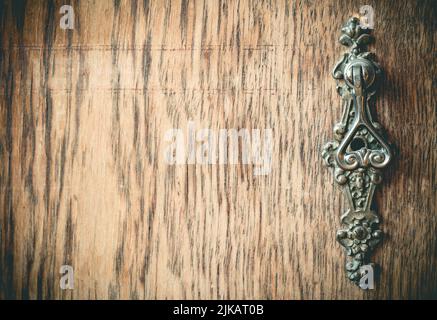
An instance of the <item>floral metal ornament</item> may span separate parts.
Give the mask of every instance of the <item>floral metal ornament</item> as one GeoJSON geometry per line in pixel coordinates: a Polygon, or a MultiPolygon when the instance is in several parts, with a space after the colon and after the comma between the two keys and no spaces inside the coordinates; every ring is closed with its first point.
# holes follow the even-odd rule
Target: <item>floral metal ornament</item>
{"type": "Polygon", "coordinates": [[[337,231],[337,239],[344,248],[348,257],[346,265],[347,277],[358,285],[364,274],[361,267],[369,264],[370,254],[374,248],[382,240],[382,232],[379,228],[379,217],[371,208],[373,195],[375,188],[381,181],[381,171],[391,160],[392,154],[388,145],[383,139],[381,125],[373,120],[369,107],[372,103],[378,81],[381,76],[381,70],[379,66],[374,60],[374,55],[366,51],[366,47],[373,39],[369,30],[361,26],[358,17],[349,19],[341,30],[340,43],[350,48],[335,66],[332,74],[337,83],[337,90],[342,99],[342,114],[341,121],[334,126],[334,140],[330,141],[323,147],[322,156],[326,165],[333,168],[335,181],[342,189],[349,203],[349,208],[340,219],[346,228],[337,231]]]}

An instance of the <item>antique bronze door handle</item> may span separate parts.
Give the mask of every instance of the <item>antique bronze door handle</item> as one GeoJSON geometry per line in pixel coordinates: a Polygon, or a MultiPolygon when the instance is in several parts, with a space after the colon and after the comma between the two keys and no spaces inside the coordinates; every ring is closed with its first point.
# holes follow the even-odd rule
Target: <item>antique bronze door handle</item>
{"type": "Polygon", "coordinates": [[[334,126],[334,140],[330,141],[323,147],[322,156],[327,166],[332,167],[336,183],[340,185],[348,201],[349,209],[342,215],[341,220],[345,228],[337,232],[337,239],[345,249],[348,256],[346,268],[348,278],[358,284],[368,269],[362,267],[374,265],[369,263],[369,257],[372,250],[380,241],[382,237],[382,232],[379,228],[379,217],[371,208],[372,199],[375,187],[381,182],[381,171],[391,160],[392,154],[388,145],[383,139],[381,126],[373,120],[369,108],[372,103],[378,81],[381,77],[381,69],[375,61],[372,53],[366,51],[366,46],[372,39],[369,30],[361,26],[358,18],[351,18],[341,30],[340,43],[349,47],[350,51],[344,54],[333,70],[333,76],[337,83],[337,90],[342,98],[342,114],[341,121],[334,126]]]}

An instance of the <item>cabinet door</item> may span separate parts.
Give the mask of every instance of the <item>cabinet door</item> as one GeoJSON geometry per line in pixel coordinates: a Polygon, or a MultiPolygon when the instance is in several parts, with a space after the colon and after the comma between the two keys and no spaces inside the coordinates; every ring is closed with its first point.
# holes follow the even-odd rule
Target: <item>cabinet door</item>
{"type": "MultiPolygon", "coordinates": [[[[0,52],[0,298],[30,299],[382,299],[437,298],[436,191],[436,120],[435,7],[432,1],[366,1],[374,8],[375,44],[371,46],[385,72],[374,111],[397,152],[374,197],[385,238],[372,257],[382,268],[375,290],[362,291],[347,279],[344,270],[345,254],[335,238],[346,203],[329,170],[324,167],[319,153],[323,144],[332,137],[332,128],[340,117],[340,103],[330,71],[346,49],[338,42],[341,25],[360,10],[357,1],[155,1],[70,1],[71,7],[61,9],[63,1],[13,1],[0,2],[1,47],[0,52]],[[233,161],[209,157],[220,147],[220,133],[231,136],[238,132],[233,161]],[[265,159],[254,156],[257,134],[265,138],[271,132],[271,164],[260,170],[265,159]],[[74,276],[74,290],[65,290],[60,285],[70,270],[74,276]],[[178,163],[173,164],[173,143],[183,147],[177,150],[178,163]]],[[[223,148],[231,154],[230,142],[223,148]]]]}

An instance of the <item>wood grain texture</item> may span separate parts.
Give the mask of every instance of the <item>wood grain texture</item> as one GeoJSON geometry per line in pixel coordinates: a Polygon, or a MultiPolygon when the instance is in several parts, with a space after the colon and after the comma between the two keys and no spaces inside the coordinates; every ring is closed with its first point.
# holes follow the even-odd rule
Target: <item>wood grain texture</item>
{"type": "Polygon", "coordinates": [[[367,1],[375,10],[376,43],[373,48],[386,74],[377,102],[376,114],[398,152],[375,196],[385,238],[373,258],[383,269],[376,290],[364,293],[344,278],[344,254],[335,237],[346,202],[320,157],[321,145],[332,137],[333,124],[340,118],[340,99],[329,71],[345,49],[337,42],[341,24],[360,9],[357,1],[119,1],[13,1],[0,1],[1,48],[0,53],[0,298],[38,299],[368,299],[437,298],[436,107],[436,11],[433,1],[367,1]],[[164,160],[164,133],[171,128],[185,128],[191,119],[198,128],[272,128],[274,138],[272,170],[268,176],[254,176],[252,165],[203,165],[169,166],[164,160]],[[75,30],[64,30],[59,27],[59,7],[69,2],[75,9],[75,30]],[[65,264],[75,267],[75,290],[61,290],[59,268],[65,264]]]}

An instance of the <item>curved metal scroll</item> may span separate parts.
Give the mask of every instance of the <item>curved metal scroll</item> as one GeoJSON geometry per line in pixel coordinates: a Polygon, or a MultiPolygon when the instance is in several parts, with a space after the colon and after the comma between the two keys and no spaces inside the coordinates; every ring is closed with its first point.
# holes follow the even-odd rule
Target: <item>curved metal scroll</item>
{"type": "Polygon", "coordinates": [[[369,104],[375,92],[375,88],[381,75],[380,67],[374,60],[373,54],[366,51],[365,47],[372,39],[369,29],[362,28],[358,18],[351,18],[341,30],[340,43],[350,47],[350,52],[344,54],[333,70],[333,76],[337,83],[337,90],[342,98],[343,109],[341,121],[334,126],[334,140],[329,142],[323,147],[322,156],[327,166],[333,167],[335,180],[342,188],[348,200],[350,209],[340,218],[345,227],[337,232],[337,239],[343,246],[348,256],[346,268],[348,278],[358,285],[365,272],[362,267],[369,264],[369,256],[374,247],[379,243],[382,237],[382,232],[379,228],[379,218],[375,212],[370,209],[375,187],[382,181],[380,170],[386,166],[392,158],[392,154],[388,145],[382,137],[381,126],[373,120],[369,108],[369,104]]]}

